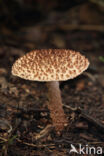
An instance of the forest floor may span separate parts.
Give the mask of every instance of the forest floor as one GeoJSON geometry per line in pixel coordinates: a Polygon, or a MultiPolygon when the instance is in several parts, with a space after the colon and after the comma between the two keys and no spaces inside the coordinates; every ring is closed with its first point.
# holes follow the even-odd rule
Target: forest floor
{"type": "MultiPolygon", "coordinates": [[[[88,145],[96,147],[99,146],[104,148],[104,63],[102,60],[102,56],[104,56],[104,45],[103,40],[104,36],[104,32],[96,30],[86,30],[86,28],[83,30],[73,30],[69,23],[66,28],[64,24],[59,25],[51,24],[50,23],[49,19],[39,23],[35,25],[25,27],[21,27],[16,30],[12,31],[6,27],[2,27],[0,31],[1,32],[0,41],[0,151],[1,155],[18,156],[42,156],[48,156],[46,155],[59,156],[70,155],[70,146],[71,144],[75,145],[78,150],[78,145],[81,144],[84,146],[88,145]],[[54,129],[50,126],[51,122],[49,111],[47,107],[47,89],[45,83],[35,82],[25,80],[15,77],[11,75],[11,69],[12,65],[16,59],[32,49],[37,49],[40,48],[60,48],[73,49],[79,51],[83,54],[89,59],[90,63],[89,69],[77,78],[63,82],[60,82],[60,87],[62,95],[64,109],[69,122],[67,126],[62,133],[61,136],[57,136],[54,129]],[[40,132],[44,130],[42,134],[40,132]]],[[[72,154],[72,156],[76,154],[72,154]]]]}

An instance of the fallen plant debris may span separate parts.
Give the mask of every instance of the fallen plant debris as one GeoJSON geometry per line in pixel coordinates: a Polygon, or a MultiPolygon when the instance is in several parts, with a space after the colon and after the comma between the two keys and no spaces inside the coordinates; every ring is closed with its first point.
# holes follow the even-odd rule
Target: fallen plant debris
{"type": "Polygon", "coordinates": [[[96,120],[92,117],[86,114],[80,107],[78,109],[77,107],[75,108],[70,107],[70,106],[65,105],[63,106],[71,110],[72,111],[74,111],[77,115],[78,113],[79,117],[84,119],[84,121],[87,121],[90,125],[91,127],[91,125],[95,127],[97,130],[98,131],[100,131],[100,133],[104,133],[104,125],[100,123],[98,123],[100,122],[96,120]]]}
{"type": "MultiPolygon", "coordinates": [[[[70,153],[71,145],[74,145],[78,153],[81,147],[93,147],[95,148],[100,147],[104,148],[104,60],[104,10],[103,1],[94,0],[82,1],[84,0],[63,1],[63,0],[52,2],[45,0],[41,1],[25,0],[20,1],[18,0],[7,1],[0,0],[0,6],[1,10],[0,17],[0,156],[46,156],[50,155],[61,156],[77,156],[77,153],[70,153]],[[88,70],[74,80],[60,82],[60,88],[62,95],[62,100],[64,111],[68,121],[67,125],[63,130],[60,136],[56,136],[55,129],[52,125],[52,121],[50,116],[50,112],[48,108],[47,89],[45,82],[41,83],[37,82],[32,82],[20,79],[11,75],[11,67],[16,59],[25,55],[27,51],[31,51],[35,49],[50,49],[48,48],[55,49],[59,48],[62,49],[73,49],[80,52],[89,59],[90,63],[88,70]]],[[[98,156],[98,154],[91,153],[92,156],[98,156]]],[[[84,156],[89,154],[79,154],[84,156]]]]}

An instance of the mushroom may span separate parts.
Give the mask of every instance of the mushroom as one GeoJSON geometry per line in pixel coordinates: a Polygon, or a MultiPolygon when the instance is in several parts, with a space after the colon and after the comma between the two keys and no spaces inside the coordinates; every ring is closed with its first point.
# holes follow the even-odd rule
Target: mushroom
{"type": "Polygon", "coordinates": [[[59,87],[59,81],[65,81],[69,79],[72,79],[79,75],[85,70],[88,68],[89,62],[85,57],[78,52],[72,51],[74,50],[56,49],[51,49],[45,50],[47,49],[44,49],[40,50],[35,50],[28,53],[20,58],[13,64],[12,69],[12,74],[16,76],[18,76],[24,79],[29,80],[35,81],[46,82],[48,90],[48,100],[49,98],[48,108],[50,111],[50,116],[52,120],[54,126],[57,133],[62,131],[67,123],[68,121],[66,117],[64,112],[63,107],[60,90],[59,87]]]}

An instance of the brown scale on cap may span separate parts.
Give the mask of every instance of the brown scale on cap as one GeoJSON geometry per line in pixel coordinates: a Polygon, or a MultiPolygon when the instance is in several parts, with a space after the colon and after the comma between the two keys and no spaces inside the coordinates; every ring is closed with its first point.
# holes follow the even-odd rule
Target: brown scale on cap
{"type": "Polygon", "coordinates": [[[33,51],[18,59],[14,64],[12,68],[12,74],[20,77],[25,79],[37,81],[50,81],[46,83],[48,91],[47,94],[49,102],[48,104],[48,108],[50,111],[50,116],[52,120],[53,126],[54,126],[57,133],[62,131],[64,128],[66,124],[67,126],[68,121],[64,112],[63,107],[60,90],[58,81],[61,81],[71,79],[77,76],[83,72],[85,70],[86,70],[89,64],[88,59],[87,59],[82,55],[78,52],[72,51],[73,50],[57,49],[51,49],[47,50],[37,50],[33,51]]]}
{"type": "Polygon", "coordinates": [[[82,55],[78,52],[72,51],[74,50],[56,49],[43,50],[45,49],[41,50],[36,50],[26,54],[26,55],[18,59],[14,64],[12,68],[12,74],[20,77],[25,79],[37,81],[62,81],[66,80],[71,79],[79,75],[85,70],[87,69],[89,64],[88,59],[84,58],[86,57],[82,55]]]}

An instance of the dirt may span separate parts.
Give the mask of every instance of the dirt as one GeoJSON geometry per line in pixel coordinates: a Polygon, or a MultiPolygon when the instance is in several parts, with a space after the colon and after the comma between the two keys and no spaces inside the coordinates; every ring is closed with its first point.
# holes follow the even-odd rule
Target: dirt
{"type": "MultiPolygon", "coordinates": [[[[104,80],[104,62],[99,59],[100,56],[104,56],[103,50],[104,48],[103,38],[104,36],[104,32],[89,30],[65,30],[61,27],[50,25],[48,19],[45,19],[46,25],[43,21],[35,25],[26,27],[19,27],[16,31],[12,31],[6,27],[1,27],[0,48],[0,151],[1,155],[18,156],[39,156],[43,155],[45,156],[50,155],[54,156],[79,155],[74,153],[70,154],[70,144],[76,145],[77,149],[79,144],[93,146],[95,147],[100,146],[104,148],[104,80]],[[63,82],[60,82],[60,87],[62,95],[63,107],[69,122],[60,136],[57,136],[54,129],[50,126],[52,122],[51,123],[50,115],[49,111],[47,107],[47,89],[45,83],[35,82],[30,81],[21,79],[17,77],[12,76],[11,71],[12,65],[16,59],[32,49],[36,49],[40,48],[62,48],[73,49],[79,51],[86,56],[87,56],[90,61],[90,65],[88,70],[81,75],[74,79],[63,82]],[[41,131],[45,129],[45,134],[41,136],[41,131]],[[49,126],[47,129],[47,124],[49,126]]],[[[55,11],[54,16],[55,16],[56,12],[55,11]]]]}

